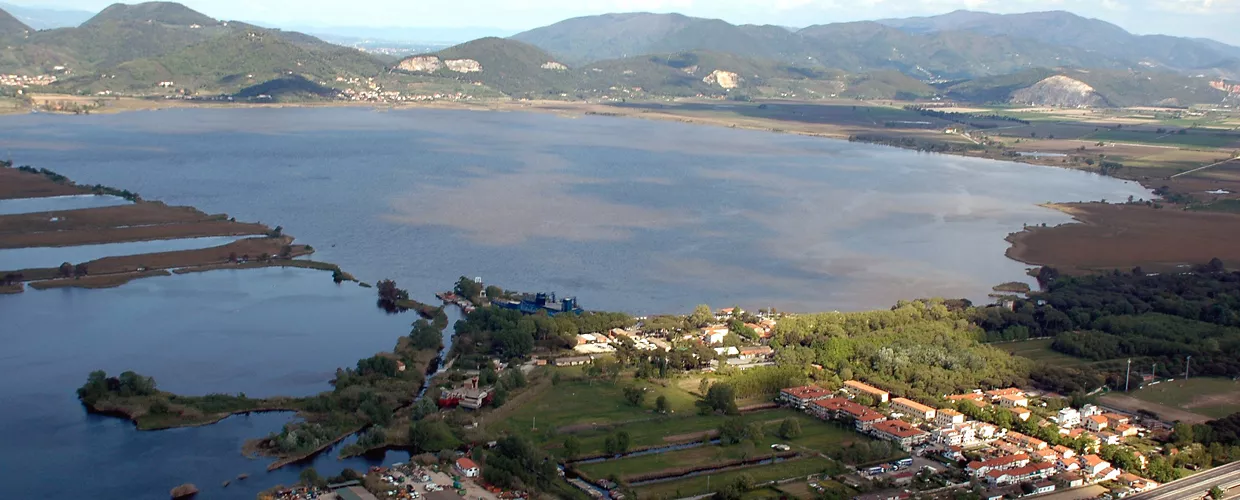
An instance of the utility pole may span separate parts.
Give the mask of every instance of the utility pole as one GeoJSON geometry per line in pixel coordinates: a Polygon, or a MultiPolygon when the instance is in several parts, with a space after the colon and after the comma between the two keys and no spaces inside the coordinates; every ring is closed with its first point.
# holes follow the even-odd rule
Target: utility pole
{"type": "Polygon", "coordinates": [[[1191,362],[1191,355],[1186,356],[1186,362],[1185,377],[1186,381],[1189,378],[1191,362]]]}
{"type": "Polygon", "coordinates": [[[1130,357],[1127,361],[1127,366],[1125,384],[1125,392],[1129,392],[1129,383],[1131,371],[1131,360],[1130,357]]]}

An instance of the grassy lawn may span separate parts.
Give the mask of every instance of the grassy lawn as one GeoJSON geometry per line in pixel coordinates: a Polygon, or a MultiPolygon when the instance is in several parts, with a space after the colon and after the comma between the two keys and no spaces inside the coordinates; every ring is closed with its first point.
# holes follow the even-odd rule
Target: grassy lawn
{"type": "Polygon", "coordinates": [[[704,494],[716,491],[720,485],[733,483],[742,473],[749,476],[757,483],[811,475],[834,469],[838,466],[830,460],[817,457],[810,457],[801,459],[766,465],[750,467],[706,476],[698,476],[675,481],[662,482],[635,488],[638,497],[642,499],[675,498],[704,494]]]}
{"type": "Polygon", "coordinates": [[[1175,146],[1225,148],[1232,147],[1240,143],[1240,135],[1232,134],[1220,135],[1216,133],[1206,133],[1191,131],[1183,135],[1177,133],[1169,134],[1160,134],[1153,132],[1114,130],[1102,130],[1087,137],[1091,140],[1139,143],[1175,146]]]}
{"type": "Polygon", "coordinates": [[[1053,339],[1038,339],[1016,342],[1009,342],[993,344],[997,347],[1017,356],[1025,357],[1039,363],[1044,363],[1059,366],[1076,366],[1090,363],[1089,360],[1075,357],[1055,351],[1051,347],[1053,339]]]}
{"type": "MultiPolygon", "coordinates": [[[[605,425],[656,417],[653,413],[655,402],[659,395],[665,395],[671,409],[676,414],[695,411],[695,396],[681,389],[673,382],[668,382],[668,388],[644,381],[639,383],[649,389],[641,407],[632,406],[623,398],[623,388],[633,382],[624,376],[615,384],[605,381],[589,381],[569,380],[567,376],[561,383],[549,387],[509,415],[502,427],[528,432],[535,424],[539,431],[560,429],[567,426],[584,425],[605,425]]],[[[566,370],[565,375],[573,373],[566,370]]]]}
{"type": "Polygon", "coordinates": [[[1162,383],[1131,392],[1130,395],[1141,400],[1172,407],[1179,408],[1210,417],[1220,418],[1240,411],[1240,382],[1222,378],[1207,378],[1203,377],[1162,383]]]}
{"type": "MultiPolygon", "coordinates": [[[[772,454],[771,445],[779,443],[790,445],[796,451],[815,455],[819,453],[829,454],[834,450],[856,442],[868,442],[872,438],[856,433],[850,428],[816,420],[809,416],[789,410],[780,409],[750,413],[740,417],[747,422],[763,422],[766,437],[757,444],[742,444],[727,446],[712,445],[653,455],[645,455],[607,462],[583,465],[580,470],[593,477],[607,477],[613,474],[622,477],[647,474],[665,470],[689,468],[716,463],[772,454]],[[777,435],[780,426],[787,417],[798,421],[801,427],[801,435],[794,439],[784,440],[777,435]]],[[[634,446],[650,446],[663,444],[662,436],[667,435],[657,430],[651,431],[642,429],[647,424],[635,424],[622,429],[634,436],[635,444],[644,440],[653,444],[639,444],[634,446]]],[[[715,428],[709,424],[719,425],[724,417],[711,417],[675,418],[675,425],[681,425],[696,422],[691,432],[705,432],[715,428]]],[[[594,442],[601,449],[604,432],[587,440],[583,438],[583,449],[594,449],[594,442]]]]}

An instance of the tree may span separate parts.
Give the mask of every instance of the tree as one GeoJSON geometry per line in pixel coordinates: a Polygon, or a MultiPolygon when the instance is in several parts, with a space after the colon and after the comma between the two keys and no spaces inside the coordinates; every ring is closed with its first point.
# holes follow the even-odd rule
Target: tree
{"type": "Polygon", "coordinates": [[[71,277],[73,272],[74,268],[72,264],[68,262],[63,262],[59,267],[59,276],[66,278],[71,277]]]}
{"type": "Polygon", "coordinates": [[[786,440],[791,440],[801,436],[800,422],[793,418],[786,418],[781,424],[778,432],[780,437],[786,440]]]}
{"type": "Polygon", "coordinates": [[[570,435],[563,441],[564,455],[567,460],[573,460],[580,454],[581,446],[580,440],[576,436],[570,435]]]}
{"type": "Polygon", "coordinates": [[[326,485],[326,482],[313,467],[309,467],[302,470],[299,476],[300,482],[308,486],[322,486],[326,485]]]}
{"type": "Polygon", "coordinates": [[[669,404],[667,399],[665,395],[659,395],[656,399],[655,404],[655,408],[657,413],[667,413],[669,410],[669,404]]]}
{"type": "Polygon", "coordinates": [[[471,279],[461,275],[454,288],[454,293],[474,303],[481,303],[480,299],[484,289],[482,284],[478,283],[471,279]]]}
{"type": "Polygon", "coordinates": [[[74,276],[79,278],[88,275],[88,267],[86,263],[78,263],[74,268],[74,276]]]}
{"type": "Polygon", "coordinates": [[[707,393],[707,392],[711,385],[711,382],[709,378],[703,377],[700,381],[698,385],[698,393],[704,397],[707,393]]]}
{"type": "Polygon", "coordinates": [[[490,285],[485,288],[485,294],[487,298],[491,299],[495,299],[500,298],[504,296],[503,290],[499,287],[494,285],[490,285]]]}
{"type": "Polygon", "coordinates": [[[631,444],[631,437],[627,431],[620,431],[616,433],[616,445],[618,452],[622,454],[627,452],[630,448],[631,444]]]}
{"type": "Polygon", "coordinates": [[[645,396],[646,391],[644,387],[631,386],[623,388],[623,395],[626,401],[628,401],[631,405],[640,407],[645,396]]]}
{"type": "Polygon", "coordinates": [[[1218,485],[1216,485],[1210,489],[1209,493],[1209,497],[1213,500],[1223,500],[1226,496],[1226,492],[1218,485]]]}
{"type": "Polygon", "coordinates": [[[729,445],[738,443],[744,440],[746,428],[744,422],[738,418],[728,418],[722,423],[718,429],[718,433],[722,444],[729,445]]]}
{"type": "Polygon", "coordinates": [[[691,326],[700,328],[707,326],[714,321],[714,316],[708,305],[698,305],[690,315],[688,319],[691,326]]]}
{"type": "Polygon", "coordinates": [[[736,415],[740,413],[735,401],[735,390],[728,384],[723,383],[713,384],[709,388],[703,401],[704,406],[714,411],[730,415],[736,415]]]}

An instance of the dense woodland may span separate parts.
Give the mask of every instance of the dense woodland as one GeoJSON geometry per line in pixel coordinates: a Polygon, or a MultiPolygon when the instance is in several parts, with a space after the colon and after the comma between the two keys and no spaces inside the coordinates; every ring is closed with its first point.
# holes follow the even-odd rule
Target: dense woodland
{"type": "Polygon", "coordinates": [[[631,326],[636,322],[631,316],[621,313],[589,312],[578,315],[566,314],[551,316],[544,313],[533,315],[523,315],[518,311],[493,307],[475,309],[455,324],[457,338],[454,344],[454,353],[463,357],[476,357],[480,355],[494,355],[505,359],[527,357],[536,346],[555,349],[576,346],[574,336],[580,333],[603,332],[611,329],[631,326]]]}
{"type": "Polygon", "coordinates": [[[802,367],[812,369],[814,377],[836,386],[844,380],[856,378],[868,381],[896,393],[912,398],[937,399],[945,395],[985,387],[1005,387],[1026,381],[1031,364],[996,348],[982,344],[985,333],[969,322],[967,310],[949,309],[943,301],[901,302],[894,309],[852,313],[827,313],[800,315],[782,319],[776,327],[772,344],[776,349],[776,359],[781,367],[802,367]]]}
{"type": "Polygon", "coordinates": [[[1053,349],[1064,353],[1096,361],[1134,359],[1146,366],[1157,362],[1163,376],[1184,372],[1187,356],[1192,356],[1192,374],[1231,377],[1240,376],[1240,358],[1234,354],[1240,347],[1240,273],[1222,271],[1222,262],[1217,261],[1192,273],[1149,275],[1136,268],[1131,274],[1117,272],[1079,277],[1062,277],[1052,270],[1044,270],[1040,277],[1046,290],[1025,300],[1017,300],[1012,310],[996,307],[975,310],[972,319],[987,332],[986,340],[999,341],[1054,337],[1053,349]]]}

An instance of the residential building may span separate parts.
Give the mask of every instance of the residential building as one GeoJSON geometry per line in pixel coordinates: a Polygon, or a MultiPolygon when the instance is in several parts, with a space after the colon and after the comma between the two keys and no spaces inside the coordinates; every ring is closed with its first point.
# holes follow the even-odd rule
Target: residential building
{"type": "Polygon", "coordinates": [[[844,398],[827,398],[812,401],[808,406],[808,412],[821,419],[851,419],[857,431],[862,432],[869,432],[874,424],[884,421],[887,417],[870,408],[844,398]]]}
{"type": "Polygon", "coordinates": [[[1053,465],[1046,463],[1033,463],[1025,466],[1002,470],[994,470],[987,472],[985,476],[988,484],[992,486],[998,486],[1016,484],[1026,481],[1032,481],[1045,479],[1051,475],[1055,469],[1053,465]]]}
{"type": "Polygon", "coordinates": [[[1097,455],[1092,454],[1081,457],[1081,464],[1083,473],[1090,476],[1095,476],[1104,470],[1110,468],[1111,464],[1097,455]]]}
{"type": "Polygon", "coordinates": [[[701,336],[702,342],[708,345],[715,345],[722,344],[729,331],[727,326],[723,325],[714,325],[701,329],[701,336]]]}
{"type": "Polygon", "coordinates": [[[1116,479],[1116,481],[1138,492],[1143,492],[1156,487],[1160,485],[1157,482],[1139,477],[1131,473],[1121,473],[1116,479]]]}
{"type": "Polygon", "coordinates": [[[1031,453],[1031,457],[1041,462],[1046,462],[1054,464],[1058,462],[1059,456],[1053,449],[1042,449],[1041,450],[1037,450],[1031,453]]]}
{"type": "Polygon", "coordinates": [[[805,409],[810,402],[829,398],[833,392],[817,386],[808,385],[804,386],[787,388],[780,390],[779,400],[784,403],[799,409],[805,409]]]}
{"type": "Polygon", "coordinates": [[[875,399],[875,403],[885,403],[890,400],[890,396],[888,392],[855,380],[844,381],[844,389],[855,395],[865,394],[875,399]]]}
{"type": "Polygon", "coordinates": [[[1060,410],[1053,419],[1060,427],[1075,427],[1081,424],[1081,415],[1079,411],[1071,407],[1067,407],[1060,410]]]}
{"type": "Polygon", "coordinates": [[[1066,459],[1071,459],[1076,455],[1075,451],[1071,448],[1061,445],[1057,445],[1052,448],[1061,458],[1066,459]]]}
{"type": "Polygon", "coordinates": [[[1117,445],[1121,443],[1121,439],[1119,435],[1111,432],[1103,431],[1096,434],[1101,444],[1106,445],[1117,445]]]}
{"type": "Polygon", "coordinates": [[[474,461],[464,457],[457,460],[454,468],[466,477],[471,478],[479,477],[480,473],[480,469],[474,461]]]}
{"type": "Polygon", "coordinates": [[[1070,472],[1065,472],[1057,475],[1056,478],[1062,484],[1069,488],[1079,487],[1084,485],[1084,480],[1080,475],[1070,472]]]}
{"type": "Polygon", "coordinates": [[[1101,409],[1095,405],[1090,404],[1086,404],[1081,408],[1080,412],[1082,419],[1086,419],[1092,416],[1099,415],[1103,413],[1101,409]]]}
{"type": "Polygon", "coordinates": [[[935,421],[935,425],[942,427],[949,427],[956,424],[962,424],[965,420],[965,415],[953,409],[940,409],[936,412],[935,421]]]}
{"type": "Polygon", "coordinates": [[[997,389],[984,392],[988,396],[993,399],[997,399],[1006,396],[1022,396],[1025,394],[1020,389],[1014,388],[1007,388],[1003,389],[997,389]]]}
{"type": "Polygon", "coordinates": [[[1033,484],[1034,489],[1033,494],[1041,494],[1050,493],[1056,490],[1056,484],[1049,480],[1044,479],[1033,484]]]}
{"type": "Polygon", "coordinates": [[[877,438],[891,441],[897,443],[904,451],[910,451],[912,447],[925,442],[929,439],[929,434],[914,427],[912,425],[900,420],[889,419],[872,425],[872,432],[877,438]]]}
{"type": "Polygon", "coordinates": [[[574,356],[570,357],[562,357],[552,360],[553,366],[580,366],[588,363],[593,359],[589,356],[574,356]]]}
{"type": "Polygon", "coordinates": [[[994,438],[999,432],[999,428],[992,424],[981,422],[976,422],[972,424],[976,438],[980,440],[989,440],[994,438]]]}
{"type": "Polygon", "coordinates": [[[965,446],[974,444],[977,440],[974,426],[964,423],[935,429],[932,434],[935,441],[944,445],[951,447],[965,446]]]}
{"type": "Polygon", "coordinates": [[[974,393],[970,393],[954,395],[950,395],[946,397],[947,400],[955,402],[964,401],[966,400],[971,401],[982,401],[985,397],[982,393],[978,392],[974,393]]]}
{"type": "Polygon", "coordinates": [[[1113,431],[1122,437],[1130,437],[1138,435],[1139,430],[1136,426],[1125,424],[1119,424],[1114,427],[1113,431]]]}
{"type": "Polygon", "coordinates": [[[1048,444],[1040,439],[1017,432],[1013,431],[1009,431],[1003,439],[1026,449],[1037,450],[1042,450],[1048,448],[1048,444]]]}
{"type": "Polygon", "coordinates": [[[1094,480],[1099,482],[1115,480],[1121,474],[1120,470],[1113,467],[1108,467],[1095,475],[1094,480]]]}
{"type": "Polygon", "coordinates": [[[900,412],[915,418],[923,420],[933,420],[935,417],[936,410],[932,407],[913,401],[909,399],[900,397],[891,400],[891,408],[896,411],[900,412]]]}
{"type": "Polygon", "coordinates": [[[1094,415],[1085,419],[1086,428],[1090,431],[1095,432],[1099,432],[1105,429],[1109,426],[1109,422],[1105,417],[1098,415],[1094,415]]]}
{"type": "Polygon", "coordinates": [[[1006,408],[1024,407],[1028,407],[1028,399],[1022,394],[1006,394],[999,397],[999,401],[1000,405],[1006,408]]]}
{"type": "Polygon", "coordinates": [[[1018,419],[1024,421],[1028,421],[1032,414],[1030,410],[1024,407],[1018,406],[1010,407],[1009,411],[1018,419]]]}
{"type": "Polygon", "coordinates": [[[993,458],[985,461],[974,461],[969,463],[966,468],[966,471],[975,477],[981,478],[991,471],[1008,469],[1026,466],[1030,463],[1030,456],[1023,454],[1019,454],[993,458]]]}
{"type": "Polygon", "coordinates": [[[1126,425],[1130,423],[1129,417],[1120,414],[1108,412],[1100,415],[1108,420],[1109,426],[1114,427],[1121,425],[1126,425]]]}

